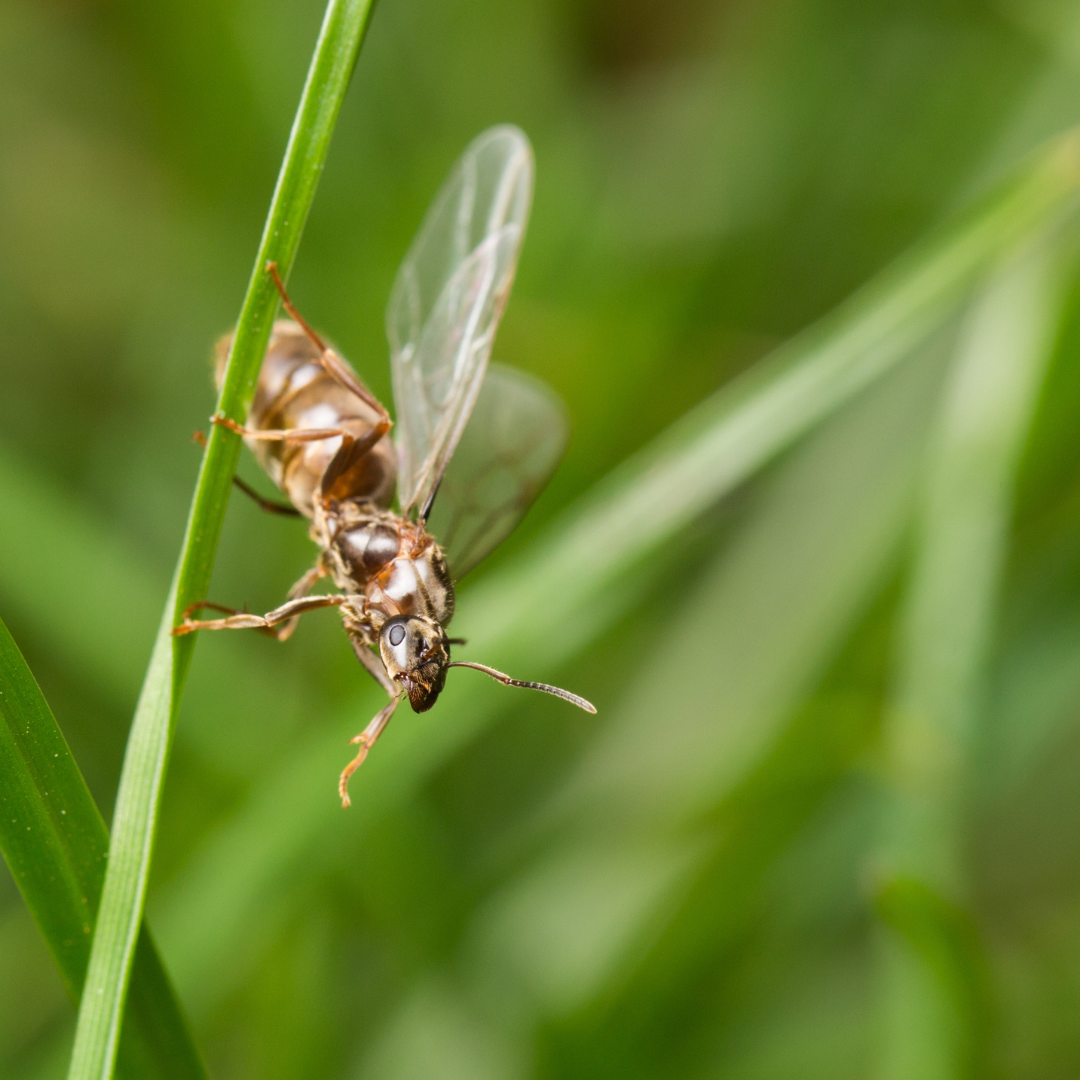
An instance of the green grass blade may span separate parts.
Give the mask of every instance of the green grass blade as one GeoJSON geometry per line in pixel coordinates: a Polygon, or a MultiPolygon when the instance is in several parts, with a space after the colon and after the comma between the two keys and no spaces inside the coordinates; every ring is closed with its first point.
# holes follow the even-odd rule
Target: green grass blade
{"type": "MultiPolygon", "coordinates": [[[[848,399],[901,360],[934,331],[1006,253],[1073,203],[1080,183],[1080,137],[1073,133],[1053,142],[1030,160],[1007,186],[883,273],[833,314],[780,349],[746,378],[720,390],[614,473],[553,526],[515,566],[463,591],[454,628],[469,640],[470,656],[541,679],[581,648],[637,596],[633,588],[620,586],[620,577],[848,399]]],[[[498,713],[496,699],[449,682],[439,708],[397,727],[365,764],[353,787],[353,807],[344,825],[331,789],[346,739],[366,717],[360,709],[329,723],[293,754],[290,763],[260,786],[231,824],[216,834],[162,912],[162,933],[186,945],[176,975],[184,990],[219,986],[220,952],[245,934],[269,889],[290,890],[296,866],[326,829],[358,828],[406,798],[498,713]],[[313,796],[309,789],[323,776],[323,789],[313,796]]]]}
{"type": "MultiPolygon", "coordinates": [[[[133,721],[119,787],[108,864],[69,1072],[69,1080],[107,1080],[112,1074],[125,995],[143,909],[158,810],[176,714],[195,642],[189,637],[174,639],[170,633],[185,608],[205,597],[241,442],[239,437],[215,425],[204,454],[181,554],[133,721]]],[[[325,15],[285,155],[241,313],[217,410],[242,422],[250,405],[278,299],[264,267],[275,260],[286,277],[292,264],[324,164],[331,136],[371,14],[373,0],[330,0],[325,15]]]]}
{"type": "MultiPolygon", "coordinates": [[[[48,642],[50,660],[68,676],[76,676],[85,693],[107,703],[118,717],[133,710],[152,645],[162,597],[168,592],[168,581],[130,535],[120,535],[114,526],[43,472],[0,448],[0,602],[0,607],[39,641],[48,642]],[[66,528],[57,530],[55,522],[63,520],[66,528]],[[84,632],[92,624],[95,634],[84,632]]],[[[211,685],[224,714],[241,709],[276,709],[295,692],[268,649],[253,657],[242,635],[221,635],[202,658],[203,685],[211,685]]],[[[225,755],[231,769],[238,761],[218,744],[215,723],[197,708],[189,713],[192,723],[177,725],[177,745],[200,754],[225,755]]],[[[175,982],[175,957],[171,956],[169,969],[175,982]]],[[[250,769],[265,767],[253,759],[250,769]]]]}
{"type": "MultiPolygon", "coordinates": [[[[1073,132],[1050,143],[1007,186],[948,229],[913,249],[824,319],[776,351],[761,364],[702,403],[644,453],[636,456],[607,480],[556,542],[538,546],[538,556],[518,574],[543,582],[536,595],[556,626],[566,615],[549,602],[551,583],[559,580],[561,595],[580,588],[596,593],[598,562],[602,563],[601,589],[621,570],[682,527],[840,405],[912,351],[1007,252],[1075,201],[1080,181],[1080,134],[1073,132]]],[[[520,610],[502,606],[503,618],[520,622],[520,610]]]]}
{"type": "Polygon", "coordinates": [[[985,1064],[988,990],[966,900],[963,867],[964,802],[972,787],[967,772],[974,746],[984,670],[994,626],[999,583],[1007,549],[1015,477],[1063,309],[1067,279],[1059,245],[1043,237],[1003,265],[974,307],[954,364],[925,485],[917,551],[904,624],[898,681],[886,733],[891,800],[887,831],[879,856],[879,909],[886,927],[882,934],[883,1029],[885,1033],[878,1073],[896,1080],[977,1075],[985,1064]]]}
{"type": "MultiPolygon", "coordinates": [[[[0,849],[55,960],[69,995],[77,1002],[82,992],[90,952],[91,934],[105,874],[108,831],[38,685],[4,624],[0,622],[0,811],[0,849]]],[[[125,1076],[166,1080],[200,1080],[205,1076],[173,991],[146,929],[139,938],[132,978],[133,995],[127,1010],[119,1052],[119,1069],[125,1076]]]]}

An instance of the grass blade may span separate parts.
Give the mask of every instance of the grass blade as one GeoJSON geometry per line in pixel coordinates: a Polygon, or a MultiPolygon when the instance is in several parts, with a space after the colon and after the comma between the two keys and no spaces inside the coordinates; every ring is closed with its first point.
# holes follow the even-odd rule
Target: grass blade
{"type": "MultiPolygon", "coordinates": [[[[204,454],[179,562],[133,721],[119,787],[108,863],[69,1073],[70,1080],[107,1080],[112,1074],[125,995],[143,909],[157,815],[176,714],[195,642],[189,637],[174,639],[170,632],[184,610],[206,594],[241,443],[239,437],[215,425],[204,454]]],[[[217,410],[239,421],[246,419],[278,300],[264,267],[275,260],[286,276],[291,267],[323,167],[335,124],[369,20],[374,0],[330,0],[325,15],[285,155],[235,335],[217,410]]]]}
{"type": "Polygon", "coordinates": [[[966,773],[975,738],[982,676],[992,635],[999,582],[1008,542],[1014,480],[1063,308],[1067,278],[1059,246],[1043,236],[1006,263],[987,287],[971,315],[952,371],[924,493],[919,542],[906,612],[897,688],[886,732],[891,801],[887,831],[879,856],[878,908],[885,924],[882,939],[884,1033],[878,1072],[895,1080],[975,1075],[985,1071],[987,990],[971,915],[965,909],[962,845],[965,795],[972,789],[966,773]]]}
{"type": "MultiPolygon", "coordinates": [[[[0,621],[0,775],[0,846],[13,876],[57,964],[66,989],[75,1002],[81,996],[90,952],[91,932],[102,889],[108,840],[107,828],[45,700],[8,630],[0,621]]],[[[133,997],[127,1010],[119,1052],[119,1069],[124,1076],[170,1080],[202,1080],[205,1076],[176,999],[152,941],[144,928],[139,938],[132,978],[133,997]]]]}

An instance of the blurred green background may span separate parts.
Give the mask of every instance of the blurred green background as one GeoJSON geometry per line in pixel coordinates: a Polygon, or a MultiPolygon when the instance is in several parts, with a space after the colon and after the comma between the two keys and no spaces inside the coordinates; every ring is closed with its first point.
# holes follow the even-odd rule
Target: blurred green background
{"type": "MultiPolygon", "coordinates": [[[[445,696],[432,720],[469,733],[396,781],[394,743],[415,717],[401,713],[352,784],[362,809],[336,809],[335,776],[379,700],[331,615],[313,615],[286,647],[251,634],[203,636],[182,711],[155,859],[148,916],[216,1079],[511,1080],[515,1078],[1072,1077],[1080,1073],[1080,301],[1075,258],[1060,256],[1051,275],[1024,270],[955,316],[928,343],[622,580],[593,622],[565,626],[567,663],[517,661],[513,674],[565,684],[598,703],[597,718],[486,684],[445,696]],[[973,365],[1003,340],[1014,297],[1051,308],[1034,362],[997,385],[1004,412],[984,411],[984,442],[963,442],[985,381],[973,365]],[[912,715],[946,717],[945,735],[904,721],[912,715]],[[904,787],[912,752],[931,781],[904,787]]],[[[567,400],[575,429],[566,461],[521,528],[460,591],[463,620],[472,588],[511,570],[598,480],[709,394],[836,305],[1045,138],[1080,120],[1080,6],[1063,0],[380,0],[290,283],[295,301],[388,400],[389,376],[382,313],[396,267],[444,174],[473,135],[494,122],[517,122],[535,143],[538,188],[523,260],[494,354],[548,380],[567,400]]],[[[0,0],[0,611],[42,685],[106,818],[110,814],[128,725],[175,558],[200,457],[189,436],[211,413],[210,347],[236,316],[321,13],[318,0],[0,0]]],[[[0,873],[0,1077],[63,1077],[75,1014],[10,877],[0,873]]],[[[313,556],[303,528],[234,499],[218,556],[212,599],[262,612],[276,605],[313,556]]],[[[269,489],[246,454],[240,474],[269,489]]]]}

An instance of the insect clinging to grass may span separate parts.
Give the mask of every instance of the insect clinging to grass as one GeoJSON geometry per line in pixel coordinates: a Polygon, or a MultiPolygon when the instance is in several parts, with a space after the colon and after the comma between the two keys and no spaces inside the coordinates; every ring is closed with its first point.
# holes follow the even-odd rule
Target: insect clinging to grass
{"type": "MultiPolygon", "coordinates": [[[[341,774],[338,792],[348,806],[347,784],[405,696],[416,713],[433,707],[452,667],[473,667],[502,683],[547,692],[595,713],[586,699],[548,684],[518,680],[480,663],[451,660],[447,626],[454,612],[454,584],[513,530],[558,464],[568,437],[562,402],[543,383],[518,371],[488,363],[496,330],[512,283],[531,202],[533,165],[528,139],[515,127],[499,125],[471,142],[437,196],[397,275],[386,311],[397,425],[348,363],[313,330],[294,308],[272,263],[268,266],[291,318],[275,322],[246,427],[218,414],[212,421],[239,433],[292,505],[261,503],[269,509],[305,516],[321,553],[278,608],[262,616],[204,603],[191,606],[173,633],[255,627],[284,641],[306,611],[336,606],[356,656],[389,696],[389,701],[354,740],[360,750],[341,774]],[[341,592],[310,596],[311,588],[328,576],[341,592]],[[202,607],[226,613],[210,621],[191,618],[202,607]]],[[[217,382],[223,381],[231,334],[218,344],[217,382]]]]}

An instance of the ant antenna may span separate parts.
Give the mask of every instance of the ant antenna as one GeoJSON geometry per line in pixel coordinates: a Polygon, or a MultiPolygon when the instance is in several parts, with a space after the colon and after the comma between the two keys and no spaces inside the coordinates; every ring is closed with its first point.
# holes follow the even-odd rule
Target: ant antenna
{"type": "Polygon", "coordinates": [[[488,666],[478,663],[458,661],[449,663],[448,667],[460,666],[479,670],[506,686],[513,686],[541,691],[564,699],[589,713],[595,714],[597,710],[589,701],[566,690],[547,684],[535,682],[517,680],[488,666]]]}

